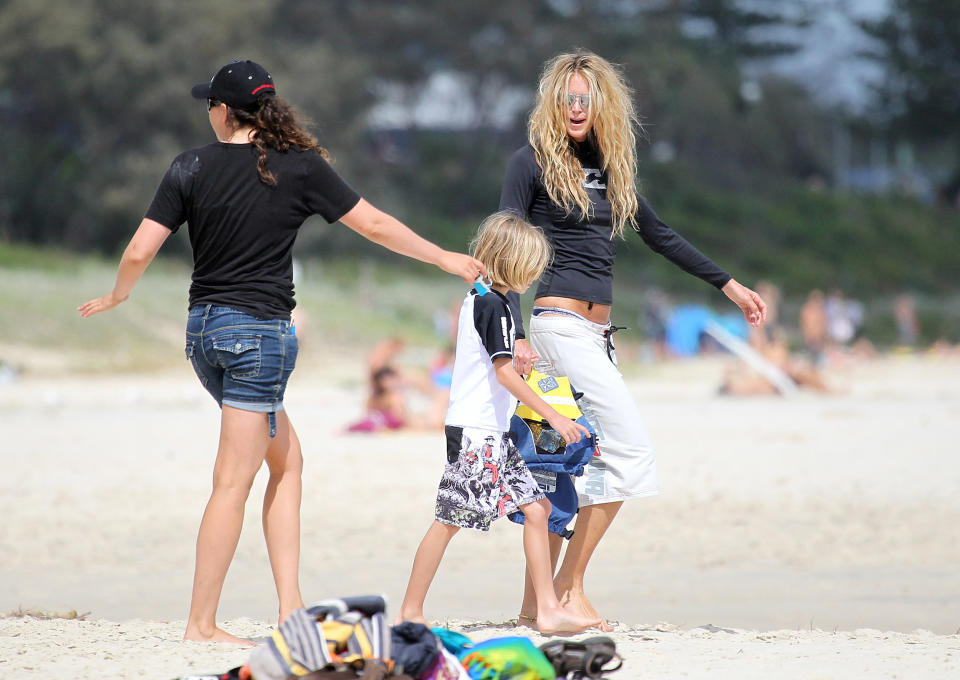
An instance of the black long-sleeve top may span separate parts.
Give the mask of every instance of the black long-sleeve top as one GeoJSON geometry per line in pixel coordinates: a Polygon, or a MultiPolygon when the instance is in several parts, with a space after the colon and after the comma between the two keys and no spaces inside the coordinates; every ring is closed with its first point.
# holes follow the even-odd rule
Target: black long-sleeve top
{"type": "MultiPolygon", "coordinates": [[[[590,144],[572,144],[585,174],[584,185],[592,205],[591,215],[585,217],[576,206],[568,215],[564,208],[551,200],[542,181],[542,171],[536,161],[534,149],[528,144],[516,151],[510,159],[501,192],[500,209],[512,211],[543,229],[554,249],[553,260],[540,279],[535,297],[556,296],[608,305],[612,305],[612,277],[617,239],[612,238],[612,213],[606,190],[607,174],[602,170],[598,154],[590,144]]],[[[643,198],[639,197],[634,229],[651,249],[665,257],[685,271],[719,288],[723,287],[732,277],[657,217],[643,198]]],[[[517,337],[525,337],[518,295],[512,292],[508,297],[517,327],[517,337]]]]}

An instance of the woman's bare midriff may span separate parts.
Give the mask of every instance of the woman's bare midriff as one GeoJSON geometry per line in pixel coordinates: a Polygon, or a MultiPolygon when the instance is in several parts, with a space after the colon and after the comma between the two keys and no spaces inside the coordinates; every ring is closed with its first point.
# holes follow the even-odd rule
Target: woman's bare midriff
{"type": "Polygon", "coordinates": [[[605,324],[609,322],[610,318],[611,306],[588,302],[583,300],[562,297],[550,296],[535,298],[534,305],[544,307],[556,307],[574,312],[597,324],[605,324]]]}

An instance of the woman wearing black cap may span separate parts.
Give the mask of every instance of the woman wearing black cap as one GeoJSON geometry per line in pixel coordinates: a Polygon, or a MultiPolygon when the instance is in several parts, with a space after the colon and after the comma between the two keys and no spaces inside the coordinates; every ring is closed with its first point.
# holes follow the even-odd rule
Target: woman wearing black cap
{"type": "Polygon", "coordinates": [[[339,220],[368,239],[394,251],[437,266],[471,283],[486,268],[472,257],[443,250],[362,199],[329,166],[325,149],[300,125],[288,104],[277,96],[271,74],[252,61],[237,61],[223,66],[209,82],[193,87],[193,96],[208,100],[209,120],[219,142],[182,153],[173,162],[121,260],[114,290],[77,308],[84,317],[111,309],[125,300],[168,236],[187,221],[194,260],[185,350],[201,382],[222,408],[221,429],[212,490],[199,530],[192,601],[184,639],[245,642],[216,627],[216,612],[223,583],[240,536],[245,502],[257,471],[265,460],[270,474],[263,505],[263,528],[278,594],[280,621],[303,604],[298,584],[302,455],[298,438],[283,408],[283,394],[297,355],[297,342],[289,315],[294,306],[291,250],[302,221],[316,213],[331,223],[339,220]]]}

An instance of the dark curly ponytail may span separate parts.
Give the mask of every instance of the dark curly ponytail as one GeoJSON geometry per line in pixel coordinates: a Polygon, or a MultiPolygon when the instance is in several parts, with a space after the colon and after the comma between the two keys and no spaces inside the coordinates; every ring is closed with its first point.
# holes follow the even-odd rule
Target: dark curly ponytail
{"type": "Polygon", "coordinates": [[[277,181],[267,166],[267,149],[271,148],[285,153],[292,146],[300,149],[317,151],[325,160],[331,160],[328,152],[320,146],[315,137],[305,130],[305,126],[311,124],[309,120],[297,116],[292,106],[276,95],[265,93],[258,98],[258,107],[254,112],[228,107],[228,120],[231,127],[237,128],[249,126],[255,129],[250,139],[259,151],[257,166],[261,181],[269,185],[276,185],[277,181]]]}

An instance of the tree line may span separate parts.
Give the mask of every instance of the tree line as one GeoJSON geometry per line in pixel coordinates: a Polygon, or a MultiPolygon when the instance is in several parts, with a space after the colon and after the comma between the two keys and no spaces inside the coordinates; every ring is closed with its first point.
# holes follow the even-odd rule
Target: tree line
{"type": "MultiPolygon", "coordinates": [[[[803,20],[729,0],[673,0],[657,3],[623,0],[533,0],[521,3],[361,0],[224,0],[203,2],[128,3],[117,0],[5,0],[0,9],[0,235],[7,240],[107,252],[122,249],[176,152],[212,141],[203,105],[191,99],[187,90],[231,58],[252,58],[270,67],[284,96],[316,122],[314,132],[335,157],[335,168],[367,198],[397,214],[431,238],[460,249],[477,221],[496,207],[506,157],[525,140],[525,118],[542,63],[556,53],[583,46],[623,65],[648,132],[641,146],[641,189],[664,219],[728,267],[748,277],[778,277],[788,288],[839,284],[853,291],[890,291],[909,286],[937,293],[955,289],[960,278],[953,253],[960,251],[960,221],[949,207],[922,205],[905,196],[850,195],[832,190],[832,135],[841,112],[822,110],[799,84],[769,75],[748,75],[747,66],[798,48],[756,29],[803,20]],[[369,123],[387,88],[402,94],[399,106],[415,107],[437,73],[454,74],[475,123],[469,126],[369,123]]],[[[890,74],[873,115],[843,122],[870,135],[879,131],[912,140],[935,161],[948,165],[960,138],[950,124],[959,109],[960,11],[944,0],[894,0],[889,18],[863,25],[890,74]]],[[[339,229],[311,223],[302,248],[314,255],[367,252],[365,244],[339,229]]],[[[618,266],[642,280],[673,281],[676,274],[634,242],[627,242],[618,266]]]]}

